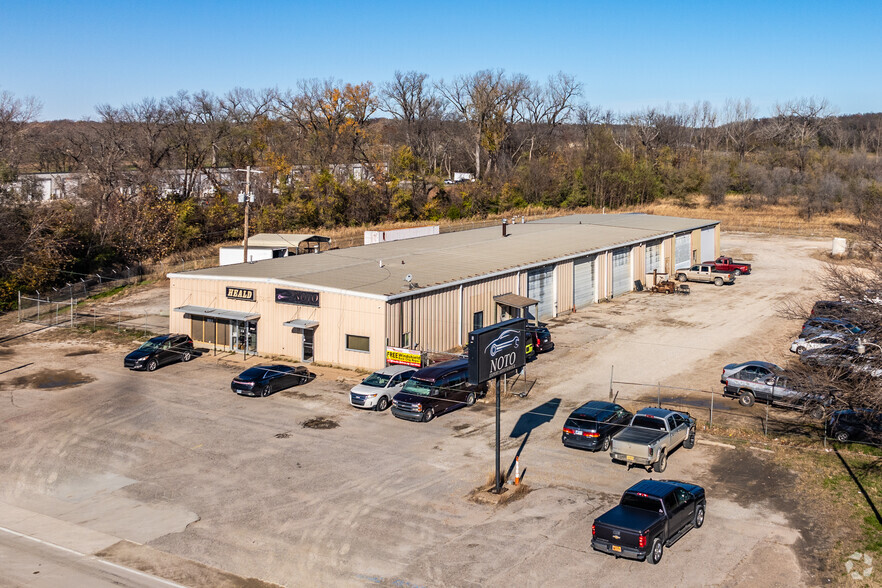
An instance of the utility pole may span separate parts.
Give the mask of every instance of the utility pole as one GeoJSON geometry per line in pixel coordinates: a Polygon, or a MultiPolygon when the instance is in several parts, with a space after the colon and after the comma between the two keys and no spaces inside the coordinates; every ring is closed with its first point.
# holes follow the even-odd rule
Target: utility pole
{"type": "MultiPolygon", "coordinates": [[[[246,172],[246,188],[245,193],[239,193],[239,203],[244,200],[245,206],[244,231],[243,248],[243,262],[248,263],[248,248],[249,228],[250,206],[251,201],[253,201],[253,195],[251,192],[251,181],[250,179],[252,171],[251,166],[249,165],[244,169],[237,169],[237,171],[242,171],[246,172]]],[[[264,173],[255,169],[253,173],[264,173]]]]}

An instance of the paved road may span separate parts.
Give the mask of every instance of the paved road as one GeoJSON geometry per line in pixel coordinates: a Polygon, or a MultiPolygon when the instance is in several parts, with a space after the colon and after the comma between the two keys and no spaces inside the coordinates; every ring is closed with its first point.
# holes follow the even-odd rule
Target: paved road
{"type": "Polygon", "coordinates": [[[0,529],[0,585],[13,587],[54,588],[69,586],[87,586],[91,588],[116,587],[122,586],[137,588],[166,588],[180,585],[64,548],[0,529]]]}

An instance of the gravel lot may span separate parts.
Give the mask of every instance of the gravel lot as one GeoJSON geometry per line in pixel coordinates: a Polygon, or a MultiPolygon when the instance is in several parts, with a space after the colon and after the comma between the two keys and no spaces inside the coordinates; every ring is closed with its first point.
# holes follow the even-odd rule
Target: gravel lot
{"type": "MultiPolygon", "coordinates": [[[[707,523],[666,551],[660,566],[614,559],[590,550],[591,521],[616,502],[624,489],[648,474],[611,463],[608,456],[565,449],[559,435],[568,412],[587,399],[607,399],[611,365],[617,380],[718,391],[721,365],[755,358],[783,362],[798,323],[775,316],[778,304],[793,297],[813,299],[814,274],[822,265],[811,255],[828,242],[774,236],[723,234],[723,251],[753,262],[755,275],[740,277],[732,288],[695,284],[689,296],[634,293],[551,322],[556,349],[528,366],[528,378],[536,382],[527,398],[505,397],[502,412],[503,463],[507,468],[519,451],[527,492],[502,507],[476,503],[468,498],[493,470],[494,405],[491,399],[420,425],[349,407],[346,396],[357,374],[319,367],[315,381],[265,398],[241,398],[230,392],[229,381],[243,365],[206,355],[186,364],[174,364],[149,375],[122,369],[125,348],[96,340],[69,340],[70,331],[52,329],[0,343],[0,502],[128,541],[100,552],[104,557],[190,585],[218,585],[211,569],[228,571],[229,585],[248,585],[247,577],[285,585],[475,586],[585,584],[595,577],[610,585],[658,584],[699,586],[812,585],[820,582],[806,566],[805,538],[795,514],[774,502],[745,494],[743,486],[720,474],[743,465],[761,477],[786,481],[787,475],[765,462],[763,455],[701,443],[692,450],[676,450],[663,477],[697,482],[708,489],[707,523]],[[325,419],[322,429],[307,426],[317,416],[325,419]]],[[[647,386],[615,385],[620,402],[637,409],[656,392],[647,386]]],[[[677,401],[700,404],[708,396],[680,390],[677,401]]],[[[717,410],[739,410],[734,402],[721,400],[717,410]]]]}

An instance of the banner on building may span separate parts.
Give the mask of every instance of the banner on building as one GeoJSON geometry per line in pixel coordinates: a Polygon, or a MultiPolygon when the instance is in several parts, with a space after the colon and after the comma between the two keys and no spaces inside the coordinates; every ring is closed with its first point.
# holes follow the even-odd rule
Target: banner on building
{"type": "Polygon", "coordinates": [[[388,347],[387,346],[386,357],[387,364],[396,364],[410,366],[418,368],[422,367],[421,359],[421,353],[417,351],[402,348],[388,347]]]}

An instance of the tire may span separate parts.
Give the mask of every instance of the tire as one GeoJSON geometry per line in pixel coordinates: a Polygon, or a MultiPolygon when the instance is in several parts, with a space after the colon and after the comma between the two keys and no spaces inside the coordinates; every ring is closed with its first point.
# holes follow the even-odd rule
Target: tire
{"type": "Polygon", "coordinates": [[[745,407],[749,407],[753,406],[755,402],[755,398],[752,392],[744,392],[739,396],[738,401],[741,405],[745,407]]]}
{"type": "Polygon", "coordinates": [[[799,356],[800,355],[806,351],[806,348],[803,346],[799,346],[798,348],[797,346],[796,352],[799,356]]]}
{"type": "Polygon", "coordinates": [[[381,396],[378,400],[375,409],[378,412],[382,412],[387,409],[389,404],[388,400],[386,396],[381,396]]]}
{"type": "Polygon", "coordinates": [[[647,558],[650,564],[654,565],[658,564],[661,560],[663,555],[663,544],[659,538],[655,538],[653,541],[651,550],[647,558]]]}
{"type": "Polygon", "coordinates": [[[718,277],[714,278],[714,284],[719,287],[723,286],[724,283],[722,278],[718,277]]]}
{"type": "Polygon", "coordinates": [[[423,422],[430,422],[435,417],[433,408],[429,407],[424,413],[423,420],[423,422]]]}
{"type": "Polygon", "coordinates": [[[652,468],[654,472],[661,473],[665,471],[667,464],[667,456],[666,451],[662,450],[661,454],[658,461],[654,464],[652,468]]]}
{"type": "Polygon", "coordinates": [[[263,388],[262,393],[262,397],[267,397],[272,394],[272,384],[268,384],[263,388]]]}
{"type": "Polygon", "coordinates": [[[183,362],[189,362],[192,358],[192,354],[190,350],[185,350],[187,351],[184,351],[181,358],[183,362]]]}
{"type": "Polygon", "coordinates": [[[816,406],[811,408],[808,413],[810,418],[814,420],[820,420],[824,418],[825,414],[824,408],[820,406],[816,406]]]}
{"type": "Polygon", "coordinates": [[[732,272],[733,274],[733,275],[737,277],[742,275],[742,271],[740,269],[736,269],[732,272]]]}
{"type": "Polygon", "coordinates": [[[476,400],[476,397],[474,392],[469,392],[465,402],[466,406],[470,406],[469,407],[474,405],[476,400]]]}
{"type": "Polygon", "coordinates": [[[603,452],[608,452],[610,449],[611,444],[611,440],[610,436],[606,435],[602,443],[601,450],[603,452]]]}
{"type": "Polygon", "coordinates": [[[705,508],[702,504],[696,508],[693,524],[695,528],[699,528],[703,525],[705,516],[705,508]]]}
{"type": "Polygon", "coordinates": [[[152,372],[156,370],[158,367],[158,361],[155,359],[151,359],[146,365],[146,369],[148,372],[152,372]]]}
{"type": "Polygon", "coordinates": [[[840,431],[835,435],[835,439],[840,442],[848,442],[849,440],[849,434],[845,431],[840,431]]]}
{"type": "Polygon", "coordinates": [[[692,449],[695,444],[695,430],[690,428],[689,434],[682,444],[685,449],[692,449]]]}
{"type": "Polygon", "coordinates": [[[685,282],[687,281],[687,277],[686,275],[682,273],[677,275],[677,280],[681,282],[685,282]]]}

